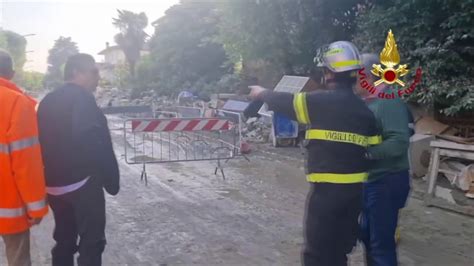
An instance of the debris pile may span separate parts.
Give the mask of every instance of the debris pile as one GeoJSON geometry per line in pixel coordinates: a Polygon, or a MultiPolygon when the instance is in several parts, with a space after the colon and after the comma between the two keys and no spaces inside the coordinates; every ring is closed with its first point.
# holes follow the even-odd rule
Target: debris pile
{"type": "Polygon", "coordinates": [[[249,141],[249,142],[260,143],[265,143],[269,141],[269,137],[271,132],[271,125],[263,122],[263,120],[256,118],[250,118],[243,124],[242,129],[242,135],[243,139],[249,141]]]}

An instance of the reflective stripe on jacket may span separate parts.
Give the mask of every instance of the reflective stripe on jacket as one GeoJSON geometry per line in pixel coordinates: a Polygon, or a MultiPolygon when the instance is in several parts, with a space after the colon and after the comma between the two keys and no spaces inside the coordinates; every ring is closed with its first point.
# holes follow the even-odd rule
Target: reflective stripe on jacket
{"type": "MultiPolygon", "coordinates": [[[[41,154],[38,138],[38,133],[35,106],[32,100],[21,94],[15,91],[15,88],[0,86],[0,203],[0,234],[12,234],[22,232],[29,228],[28,217],[35,218],[40,218],[46,215],[48,211],[48,207],[46,201],[45,184],[41,154]]],[[[0,82],[2,84],[7,84],[4,82],[0,82]]]]}
{"type": "Polygon", "coordinates": [[[262,97],[271,110],[280,113],[309,127],[306,132],[307,148],[307,159],[306,163],[307,175],[307,181],[315,183],[332,183],[347,184],[365,182],[368,176],[369,162],[365,157],[367,146],[381,143],[381,138],[378,134],[376,122],[373,114],[361,99],[356,96],[350,88],[338,88],[333,90],[308,93],[301,93],[293,94],[277,92],[265,92],[262,97]]]}

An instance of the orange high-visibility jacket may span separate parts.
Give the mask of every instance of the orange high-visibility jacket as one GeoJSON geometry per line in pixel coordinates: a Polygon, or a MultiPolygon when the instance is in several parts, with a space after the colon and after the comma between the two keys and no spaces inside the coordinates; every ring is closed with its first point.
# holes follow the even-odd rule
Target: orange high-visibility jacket
{"type": "Polygon", "coordinates": [[[0,81],[0,235],[5,234],[12,234],[25,231],[30,228],[28,221],[28,217],[35,218],[40,218],[46,215],[48,211],[46,200],[45,182],[44,178],[43,165],[38,138],[38,131],[35,105],[31,98],[27,98],[26,96],[15,91],[16,87],[9,86],[10,84],[0,81]]]}
{"type": "Polygon", "coordinates": [[[0,87],[4,87],[8,89],[12,90],[23,95],[36,107],[36,106],[38,103],[35,99],[30,96],[26,94],[13,83],[10,81],[6,79],[0,77],[0,87]]]}

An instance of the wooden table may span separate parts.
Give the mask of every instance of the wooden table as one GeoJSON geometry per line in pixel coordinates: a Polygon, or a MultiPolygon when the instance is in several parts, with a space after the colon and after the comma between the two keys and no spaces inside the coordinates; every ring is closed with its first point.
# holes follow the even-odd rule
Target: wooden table
{"type": "Polygon", "coordinates": [[[474,161],[474,145],[462,144],[450,141],[442,140],[433,140],[430,144],[432,151],[429,169],[428,170],[428,187],[427,196],[425,199],[428,204],[431,198],[434,198],[436,184],[439,172],[446,172],[448,171],[439,168],[440,160],[441,156],[448,156],[448,157],[465,159],[474,161]]]}

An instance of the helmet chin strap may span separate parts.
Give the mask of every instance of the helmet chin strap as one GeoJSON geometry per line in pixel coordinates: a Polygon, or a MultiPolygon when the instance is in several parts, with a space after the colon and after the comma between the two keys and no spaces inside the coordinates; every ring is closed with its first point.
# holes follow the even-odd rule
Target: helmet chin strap
{"type": "Polygon", "coordinates": [[[328,79],[326,77],[326,72],[327,70],[322,68],[321,71],[322,73],[320,81],[321,85],[326,86],[328,82],[328,79]]]}
{"type": "Polygon", "coordinates": [[[324,74],[323,74],[320,79],[320,84],[322,85],[326,85],[326,81],[327,81],[324,74]]]}
{"type": "Polygon", "coordinates": [[[334,83],[335,81],[335,79],[333,78],[327,78],[326,75],[327,71],[330,71],[326,69],[324,71],[323,69],[323,74],[321,78],[321,84],[326,86],[327,85],[331,83],[334,83]]]}

